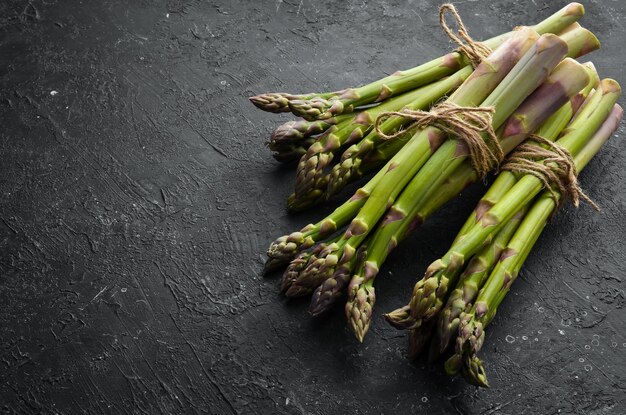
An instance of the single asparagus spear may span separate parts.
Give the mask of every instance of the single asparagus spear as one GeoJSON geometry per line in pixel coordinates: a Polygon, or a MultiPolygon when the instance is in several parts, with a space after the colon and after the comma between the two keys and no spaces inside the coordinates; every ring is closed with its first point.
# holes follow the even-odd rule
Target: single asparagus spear
{"type": "MultiPolygon", "coordinates": [[[[500,257],[496,267],[479,293],[475,303],[469,311],[461,315],[461,323],[459,327],[459,334],[456,340],[456,353],[448,359],[445,366],[448,373],[453,375],[462,372],[465,378],[475,385],[487,387],[488,383],[482,363],[476,356],[484,341],[484,330],[496,314],[497,308],[501,303],[506,295],[547,222],[553,213],[557,205],[557,201],[550,192],[546,190],[534,201],[530,210],[500,257]]],[[[623,115],[623,109],[618,105],[614,105],[609,115],[594,135],[574,158],[577,171],[581,171],[618,127],[623,115]]]]}
{"type": "MultiPolygon", "coordinates": [[[[324,280],[331,277],[337,264],[348,261],[356,252],[357,248],[382,215],[387,207],[404,186],[428,159],[434,148],[446,138],[439,128],[427,127],[416,134],[394,158],[383,168],[384,174],[338,243],[322,252],[315,262],[310,264],[301,274],[299,279],[324,280]]],[[[491,90],[501,90],[497,85],[508,74],[508,69],[514,67],[517,59],[524,54],[535,34],[529,28],[522,28],[509,40],[487,58],[448,100],[459,105],[476,105],[488,95],[491,90]]],[[[525,65],[526,71],[519,71],[520,75],[532,80],[533,76],[525,72],[533,72],[544,65],[554,67],[565,54],[567,47],[559,38],[553,35],[542,35],[535,44],[530,45],[531,58],[526,58],[535,68],[525,65]]],[[[531,83],[522,85],[512,82],[514,89],[509,90],[510,100],[520,101],[537,86],[531,83]]],[[[504,119],[495,119],[500,125],[504,119]]]]}
{"type": "MultiPolygon", "coordinates": [[[[399,177],[414,173],[438,147],[445,138],[444,134],[438,129],[429,127],[414,135],[405,146],[402,151],[397,154],[371,180],[362,187],[345,203],[339,207],[327,217],[315,224],[309,224],[300,231],[279,237],[270,246],[267,253],[269,258],[266,264],[267,272],[289,261],[301,250],[309,248],[317,241],[333,233],[350,222],[364,205],[381,180],[385,177],[387,181],[383,187],[389,188],[394,184],[394,180],[388,177],[390,172],[398,170],[398,165],[414,167],[405,173],[405,167],[399,177]]],[[[530,29],[523,28],[515,32],[513,36],[497,50],[503,50],[496,56],[500,60],[493,63],[488,59],[481,65],[477,69],[452,96],[458,105],[477,105],[503,78],[516,61],[531,45],[536,36],[530,29]]]]}
{"type": "Polygon", "coordinates": [[[290,101],[295,100],[327,99],[334,98],[341,95],[344,91],[338,91],[336,92],[301,94],[297,95],[286,93],[266,93],[251,97],[249,99],[255,106],[262,110],[274,113],[289,112],[290,110],[288,105],[290,101]]]}
{"type": "MultiPolygon", "coordinates": [[[[446,296],[450,282],[448,275],[463,266],[465,259],[470,257],[478,251],[484,244],[489,242],[491,238],[516,211],[531,200],[541,191],[542,183],[538,178],[530,175],[524,175],[496,204],[483,214],[479,221],[470,228],[451,248],[442,258],[432,263],[427,270],[423,279],[416,284],[411,301],[411,318],[406,321],[396,321],[395,325],[400,328],[415,328],[423,321],[434,317],[440,309],[446,296]]],[[[598,106],[589,106],[573,121],[571,126],[572,130],[559,139],[558,143],[571,153],[576,154],[585,143],[586,139],[595,131],[607,116],[620,94],[620,87],[615,81],[607,79],[601,82],[599,87],[601,92],[593,95],[592,99],[599,95],[598,106]]]]}
{"type": "MultiPolygon", "coordinates": [[[[299,197],[305,194],[309,190],[316,187],[318,180],[322,179],[324,171],[333,159],[334,153],[347,144],[359,142],[372,130],[377,117],[384,112],[399,111],[403,109],[424,110],[462,83],[473,71],[470,67],[437,82],[405,93],[390,99],[377,106],[362,111],[349,122],[337,127],[332,127],[311,146],[299,162],[296,174],[295,191],[295,196],[299,197]]],[[[394,125],[397,129],[402,123],[394,125]]],[[[402,119],[406,125],[408,120],[402,119]]]]}
{"type": "MultiPolygon", "coordinates": [[[[387,77],[358,88],[348,88],[339,95],[331,98],[317,97],[310,99],[290,100],[288,104],[293,113],[307,119],[325,119],[346,112],[350,112],[356,107],[367,104],[384,101],[390,97],[432,82],[450,74],[468,64],[467,60],[461,53],[453,52],[414,68],[404,71],[399,71],[387,77]]],[[[540,34],[551,33],[558,33],[578,20],[585,13],[582,5],[578,3],[572,3],[532,28],[540,34]]],[[[489,48],[496,48],[504,42],[512,34],[507,33],[484,42],[489,48]]]]}

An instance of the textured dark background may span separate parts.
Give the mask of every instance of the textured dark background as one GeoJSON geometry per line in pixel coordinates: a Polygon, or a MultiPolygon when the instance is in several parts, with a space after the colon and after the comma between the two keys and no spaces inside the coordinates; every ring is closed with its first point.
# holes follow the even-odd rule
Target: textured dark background
{"type": "MultiPolygon", "coordinates": [[[[263,144],[272,128],[290,117],[256,111],[246,98],[259,92],[326,90],[361,84],[434,57],[452,48],[437,26],[437,1],[183,1],[4,0],[0,4],[0,265],[0,410],[10,413],[299,413],[626,414],[625,266],[626,156],[623,127],[582,174],[582,185],[604,209],[599,215],[587,207],[563,209],[546,229],[490,330],[482,353],[493,388],[482,391],[420,364],[412,365],[405,360],[406,337],[383,323],[381,314],[405,302],[418,274],[445,249],[485,187],[477,184],[436,216],[394,253],[380,275],[373,328],[361,346],[346,329],[342,309],[315,323],[306,314],[307,302],[287,302],[278,295],[276,278],[260,277],[265,248],[273,238],[321,217],[329,208],[295,216],[286,214],[283,203],[293,184],[293,171],[274,162],[263,144]]],[[[478,39],[497,34],[517,24],[537,22],[563,6],[565,2],[496,0],[456,3],[469,28],[478,39]]],[[[591,56],[602,76],[624,81],[626,4],[621,0],[586,1],[587,14],[581,22],[597,34],[604,48],[591,56]]]]}

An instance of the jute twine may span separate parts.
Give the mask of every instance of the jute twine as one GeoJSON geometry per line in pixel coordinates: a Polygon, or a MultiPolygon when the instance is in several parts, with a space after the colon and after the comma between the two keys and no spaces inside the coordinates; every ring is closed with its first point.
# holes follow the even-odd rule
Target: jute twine
{"type": "Polygon", "coordinates": [[[400,112],[387,112],[380,114],[376,121],[375,126],[378,135],[384,140],[394,139],[404,134],[409,130],[429,126],[435,127],[447,134],[454,136],[461,141],[465,143],[468,149],[472,165],[481,178],[502,161],[503,153],[492,125],[492,116],[495,111],[495,107],[464,107],[451,103],[444,102],[437,105],[428,111],[404,109],[400,112]],[[405,129],[388,135],[381,130],[381,124],[390,116],[398,116],[412,121],[405,129]]]}
{"type": "Polygon", "coordinates": [[[563,147],[538,135],[533,134],[522,144],[518,146],[501,168],[503,170],[533,175],[541,181],[545,189],[549,191],[557,206],[557,210],[561,207],[566,199],[570,199],[575,207],[579,206],[580,200],[584,200],[596,210],[600,210],[597,204],[590,199],[583,191],[578,183],[576,168],[571,154],[563,147]]]}
{"type": "Polygon", "coordinates": [[[469,36],[468,32],[462,20],[455,7],[451,4],[444,4],[440,7],[439,14],[439,19],[441,28],[450,38],[452,40],[459,45],[458,52],[464,54],[468,59],[475,69],[486,57],[492,53],[492,49],[480,42],[478,42],[469,36]],[[457,28],[457,35],[452,31],[446,22],[446,14],[448,13],[452,14],[456,22],[457,28]]]}
{"type": "MultiPolygon", "coordinates": [[[[381,139],[388,140],[396,138],[404,134],[409,130],[433,126],[465,143],[468,148],[472,166],[481,178],[500,163],[504,156],[492,126],[492,117],[495,111],[495,107],[464,107],[451,103],[444,102],[435,106],[429,111],[405,109],[399,112],[384,112],[378,116],[375,125],[376,130],[381,139]],[[391,134],[384,133],[381,129],[381,124],[391,116],[397,116],[410,120],[410,124],[403,129],[391,134]]],[[[458,13],[453,5],[445,4],[440,7],[439,18],[442,29],[453,41],[459,45],[458,52],[466,55],[471,64],[475,67],[481,63],[492,51],[489,47],[472,39],[469,35],[458,13]],[[458,28],[456,36],[446,22],[446,13],[452,14],[458,28]]]]}

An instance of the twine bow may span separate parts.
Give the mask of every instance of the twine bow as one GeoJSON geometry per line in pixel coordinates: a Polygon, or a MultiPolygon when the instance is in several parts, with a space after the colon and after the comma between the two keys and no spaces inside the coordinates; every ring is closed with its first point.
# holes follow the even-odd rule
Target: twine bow
{"type": "Polygon", "coordinates": [[[430,111],[414,110],[405,109],[399,112],[385,112],[379,115],[375,123],[375,128],[381,139],[386,140],[394,139],[410,130],[432,126],[464,142],[468,149],[472,165],[481,178],[500,163],[504,156],[492,126],[492,116],[495,111],[495,107],[464,107],[451,103],[444,102],[433,107],[430,111]],[[391,116],[398,116],[412,121],[406,128],[388,135],[382,131],[381,124],[391,116]]]}
{"type": "Polygon", "coordinates": [[[466,28],[463,23],[461,18],[456,9],[452,4],[444,4],[440,7],[439,14],[439,19],[441,28],[450,38],[452,40],[459,45],[458,52],[464,54],[468,59],[473,67],[476,68],[486,57],[492,53],[492,49],[480,42],[476,41],[470,37],[466,28]],[[456,35],[450,28],[446,22],[446,14],[448,13],[452,14],[458,27],[456,35]]]}
{"type": "Polygon", "coordinates": [[[555,143],[540,136],[532,134],[523,144],[518,146],[501,169],[524,174],[530,174],[538,178],[542,183],[544,188],[548,190],[557,205],[557,209],[561,207],[565,199],[570,198],[577,209],[581,199],[590,204],[595,210],[599,211],[599,206],[585,194],[578,183],[576,168],[571,154],[564,148],[555,143]],[[544,144],[547,148],[539,146],[544,144]]]}

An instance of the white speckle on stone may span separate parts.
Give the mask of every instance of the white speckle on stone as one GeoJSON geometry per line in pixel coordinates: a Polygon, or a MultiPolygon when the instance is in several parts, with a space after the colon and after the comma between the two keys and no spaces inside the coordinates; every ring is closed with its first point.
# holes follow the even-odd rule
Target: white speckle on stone
{"type": "Polygon", "coordinates": [[[166,13],[166,18],[169,18],[170,16],[170,14],[168,13],[166,13]]]}
{"type": "Polygon", "coordinates": [[[54,96],[58,94],[58,91],[54,90],[52,90],[51,92],[50,90],[50,95],[54,96]]]}
{"type": "Polygon", "coordinates": [[[558,331],[560,335],[565,335],[565,334],[564,330],[559,329],[558,331]]]}
{"type": "Polygon", "coordinates": [[[285,406],[289,405],[290,401],[291,400],[287,397],[285,401],[285,406]]]}

